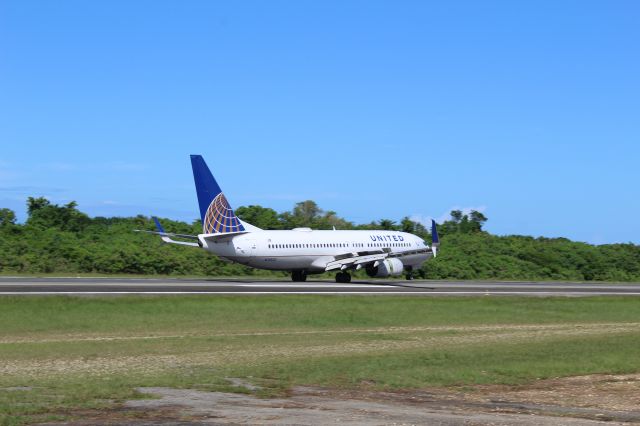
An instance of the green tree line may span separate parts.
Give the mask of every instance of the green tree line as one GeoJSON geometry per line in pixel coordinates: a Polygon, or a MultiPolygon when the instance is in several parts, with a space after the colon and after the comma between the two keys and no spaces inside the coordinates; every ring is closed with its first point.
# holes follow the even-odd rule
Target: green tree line
{"type": "MultiPolygon", "coordinates": [[[[285,274],[258,270],[226,262],[201,250],[163,244],[157,236],[131,232],[135,229],[155,230],[152,219],[142,215],[131,217],[90,217],[79,210],[75,201],[61,206],[46,199],[30,197],[27,201],[28,217],[24,224],[16,223],[15,213],[7,208],[0,209],[0,273],[54,273],[65,274],[70,273],[222,276],[241,275],[281,275],[285,274]]],[[[565,280],[640,281],[640,246],[629,244],[592,245],[561,238],[536,238],[525,236],[496,236],[482,230],[487,218],[481,212],[473,211],[467,214],[454,209],[449,220],[439,225],[441,249],[437,258],[426,262],[418,274],[421,278],[437,279],[565,280]]],[[[419,235],[430,243],[429,229],[407,217],[398,222],[384,219],[365,224],[355,224],[340,217],[333,211],[324,211],[312,200],[296,203],[291,211],[282,212],[256,205],[239,207],[236,212],[242,219],[264,229],[291,229],[297,227],[310,227],[314,229],[381,229],[405,231],[419,235]]],[[[168,232],[196,234],[202,231],[199,220],[188,223],[166,219],[160,219],[168,232]]]]}

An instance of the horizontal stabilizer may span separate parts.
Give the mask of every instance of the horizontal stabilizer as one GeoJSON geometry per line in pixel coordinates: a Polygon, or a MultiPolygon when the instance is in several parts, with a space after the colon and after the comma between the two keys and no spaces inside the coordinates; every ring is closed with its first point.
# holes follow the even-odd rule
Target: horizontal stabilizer
{"type": "Polygon", "coordinates": [[[191,242],[177,241],[172,239],[171,237],[189,239],[198,239],[198,237],[194,235],[167,233],[162,226],[159,221],[157,217],[152,217],[156,225],[157,231],[139,230],[133,230],[136,232],[141,232],[148,233],[156,235],[160,235],[163,242],[168,243],[182,245],[199,247],[198,243],[191,242]]]}
{"type": "Polygon", "coordinates": [[[212,234],[204,234],[203,233],[202,238],[208,241],[214,241],[228,237],[232,237],[234,236],[248,233],[248,231],[239,231],[237,232],[216,233],[212,234]]]}

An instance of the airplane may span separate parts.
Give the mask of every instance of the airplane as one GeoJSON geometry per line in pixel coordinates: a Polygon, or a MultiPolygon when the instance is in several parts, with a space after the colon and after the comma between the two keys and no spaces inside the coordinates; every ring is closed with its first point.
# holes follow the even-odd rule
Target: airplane
{"type": "Polygon", "coordinates": [[[335,278],[337,283],[351,283],[351,271],[364,269],[369,277],[392,277],[404,274],[408,280],[412,279],[412,273],[430,258],[436,257],[439,246],[439,240],[435,220],[431,222],[432,244],[427,244],[422,238],[410,233],[388,230],[319,230],[303,227],[290,230],[263,230],[244,221],[237,217],[201,155],[190,155],[203,230],[199,235],[178,234],[165,232],[159,220],[153,216],[157,231],[140,231],[160,235],[162,242],[202,248],[225,260],[259,269],[289,271],[293,282],[304,282],[309,274],[337,271],[335,278]],[[180,241],[175,238],[192,241],[180,241]]]}

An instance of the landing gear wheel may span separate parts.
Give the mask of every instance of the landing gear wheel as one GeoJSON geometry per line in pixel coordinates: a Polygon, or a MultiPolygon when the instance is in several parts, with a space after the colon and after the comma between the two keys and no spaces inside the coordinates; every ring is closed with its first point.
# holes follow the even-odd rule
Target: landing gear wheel
{"type": "Polygon", "coordinates": [[[350,283],[351,281],[351,275],[347,272],[340,272],[336,274],[336,278],[335,278],[337,283],[350,283]]]}
{"type": "Polygon", "coordinates": [[[306,281],[307,275],[305,271],[292,271],[291,276],[292,281],[295,282],[302,282],[306,281]]]}
{"type": "Polygon", "coordinates": [[[410,266],[406,268],[406,272],[405,276],[407,280],[413,280],[413,268],[410,266]]]}

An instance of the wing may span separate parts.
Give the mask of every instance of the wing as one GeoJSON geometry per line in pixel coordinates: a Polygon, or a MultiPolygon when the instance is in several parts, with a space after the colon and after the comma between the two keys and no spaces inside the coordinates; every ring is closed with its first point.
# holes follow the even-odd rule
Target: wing
{"type": "Polygon", "coordinates": [[[371,265],[374,267],[378,265],[378,263],[387,258],[399,258],[401,261],[404,256],[422,253],[432,253],[435,257],[435,250],[430,247],[419,249],[399,253],[397,252],[391,252],[389,248],[384,248],[380,251],[373,251],[353,253],[347,253],[335,256],[333,261],[326,264],[325,271],[353,269],[358,270],[362,268],[371,265]]]}
{"type": "Polygon", "coordinates": [[[335,260],[328,263],[325,268],[325,271],[353,269],[357,270],[372,264],[375,266],[376,262],[383,260],[390,256],[390,251],[384,251],[369,252],[347,253],[335,256],[335,260]]]}

